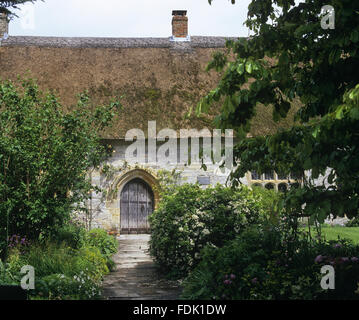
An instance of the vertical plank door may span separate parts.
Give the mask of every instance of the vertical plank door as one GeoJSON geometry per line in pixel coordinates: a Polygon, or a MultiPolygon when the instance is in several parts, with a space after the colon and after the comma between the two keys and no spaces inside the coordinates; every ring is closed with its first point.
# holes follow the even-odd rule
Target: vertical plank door
{"type": "Polygon", "coordinates": [[[153,206],[154,200],[153,193],[151,189],[147,183],[140,179],[134,179],[126,184],[121,193],[120,205],[121,225],[121,233],[149,233],[149,228],[148,217],[153,211],[153,206]]]}

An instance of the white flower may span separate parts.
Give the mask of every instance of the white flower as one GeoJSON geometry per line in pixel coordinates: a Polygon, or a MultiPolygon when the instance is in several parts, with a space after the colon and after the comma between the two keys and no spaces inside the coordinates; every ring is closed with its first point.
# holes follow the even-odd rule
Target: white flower
{"type": "Polygon", "coordinates": [[[208,229],[204,229],[203,232],[204,235],[206,235],[210,234],[210,231],[208,229]]]}
{"type": "Polygon", "coordinates": [[[183,232],[184,231],[183,227],[181,227],[177,230],[179,230],[179,232],[183,232]]]}

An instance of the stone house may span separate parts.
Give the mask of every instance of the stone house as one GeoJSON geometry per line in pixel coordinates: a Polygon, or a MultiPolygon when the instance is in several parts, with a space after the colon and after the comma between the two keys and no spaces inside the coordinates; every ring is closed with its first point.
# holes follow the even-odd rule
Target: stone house
{"type": "MultiPolygon", "coordinates": [[[[70,106],[76,101],[76,95],[87,89],[94,103],[107,102],[111,97],[122,96],[123,112],[117,116],[110,131],[103,133],[103,141],[113,147],[113,156],[100,168],[95,168],[91,174],[92,182],[104,189],[102,194],[93,193],[91,201],[87,204],[91,214],[92,227],[99,227],[118,232],[144,232],[148,230],[148,216],[159,204],[158,177],[161,170],[178,170],[182,182],[197,182],[204,186],[219,183],[225,183],[230,171],[219,168],[218,164],[208,164],[207,171],[201,170],[201,163],[177,161],[162,163],[150,158],[149,150],[150,146],[154,147],[158,154],[167,154],[161,149],[166,141],[153,140],[151,133],[166,132],[161,130],[168,128],[173,133],[178,134],[175,138],[177,155],[181,155],[187,139],[180,135],[182,129],[208,129],[205,133],[198,131],[197,137],[201,144],[208,137],[214,142],[213,126],[212,121],[216,114],[216,110],[211,111],[210,115],[198,117],[185,117],[191,107],[196,105],[199,99],[216,86],[220,75],[213,72],[206,72],[205,68],[215,51],[225,49],[226,38],[220,37],[189,36],[186,11],[173,11],[172,25],[173,35],[167,38],[70,38],[54,37],[6,36],[8,29],[8,22],[4,14],[0,16],[0,79],[11,79],[28,74],[37,80],[40,88],[51,90],[59,96],[63,105],[70,106]],[[135,151],[134,157],[126,157],[126,152],[133,142],[125,139],[129,131],[136,128],[144,134],[136,139],[141,140],[145,146],[145,155],[139,162],[135,151]]],[[[243,182],[249,185],[255,184],[278,190],[288,188],[288,177],[280,177],[273,171],[259,177],[255,172],[246,174],[243,182]]],[[[269,133],[277,126],[289,126],[287,122],[275,123],[271,120],[271,111],[264,108],[259,108],[252,131],[252,135],[269,133]]],[[[229,137],[223,131],[218,137],[223,146],[229,137]]]]}

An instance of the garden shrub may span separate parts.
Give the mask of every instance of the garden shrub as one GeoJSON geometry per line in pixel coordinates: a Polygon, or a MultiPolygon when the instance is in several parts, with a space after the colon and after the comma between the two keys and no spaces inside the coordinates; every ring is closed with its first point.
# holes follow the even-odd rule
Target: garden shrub
{"type": "Polygon", "coordinates": [[[4,263],[0,260],[0,285],[12,285],[16,284],[14,280],[12,278],[10,273],[8,272],[6,264],[4,263]]]}
{"type": "Polygon", "coordinates": [[[76,256],[76,260],[74,264],[77,271],[75,275],[80,274],[85,271],[94,281],[100,281],[104,275],[109,273],[109,270],[107,266],[107,262],[106,257],[102,255],[100,249],[95,247],[88,246],[84,246],[79,249],[76,256]]]}
{"type": "Polygon", "coordinates": [[[44,277],[40,279],[36,282],[36,290],[39,297],[55,300],[89,299],[95,299],[100,297],[100,287],[98,283],[92,281],[90,277],[83,272],[78,276],[69,276],[62,274],[54,274],[44,277]]]}
{"type": "Polygon", "coordinates": [[[220,185],[203,189],[199,185],[185,184],[177,187],[171,194],[164,194],[158,209],[150,216],[151,230],[150,252],[161,269],[168,273],[170,277],[176,278],[185,276],[200,260],[200,252],[206,245],[223,246],[227,240],[231,240],[249,225],[260,222],[263,218],[264,212],[259,198],[247,187],[236,189],[227,188],[220,185]]]}
{"type": "Polygon", "coordinates": [[[32,296],[40,296],[44,298],[66,299],[73,295],[74,298],[92,298],[98,296],[98,289],[93,296],[94,289],[99,288],[103,275],[109,272],[106,263],[106,258],[103,256],[98,248],[87,246],[82,247],[78,250],[68,247],[51,243],[45,244],[33,244],[25,254],[20,254],[19,249],[12,249],[7,261],[7,273],[12,276],[19,284],[22,276],[20,273],[21,267],[25,265],[30,265],[34,267],[36,276],[36,282],[35,291],[31,291],[32,296]]]}
{"type": "Polygon", "coordinates": [[[184,284],[183,299],[228,299],[239,300],[256,299],[263,300],[298,299],[303,300],[326,299],[358,299],[359,295],[356,292],[359,280],[359,247],[345,241],[339,242],[311,241],[301,237],[287,244],[283,229],[276,227],[264,228],[260,226],[253,226],[221,248],[207,246],[203,251],[203,259],[188,277],[184,284]],[[322,266],[328,264],[333,265],[335,269],[335,290],[326,291],[321,288],[320,283],[323,276],[320,271],[322,266]]]}
{"type": "Polygon", "coordinates": [[[83,227],[72,223],[68,223],[54,232],[53,233],[51,237],[52,240],[57,243],[60,244],[64,242],[65,243],[72,248],[76,249],[80,247],[83,243],[84,239],[86,235],[86,229],[83,227]]]}
{"type": "Polygon", "coordinates": [[[107,266],[109,270],[113,270],[115,264],[113,260],[112,261],[112,256],[117,252],[118,246],[118,242],[115,236],[109,235],[105,230],[101,229],[92,229],[87,233],[83,240],[86,245],[92,246],[98,248],[105,259],[107,266]]]}
{"type": "Polygon", "coordinates": [[[35,269],[36,280],[35,291],[30,292],[31,298],[52,299],[95,299],[100,297],[100,292],[101,282],[105,274],[109,273],[108,265],[111,265],[111,257],[113,253],[117,251],[117,240],[113,237],[109,235],[103,230],[95,229],[88,232],[83,228],[75,226],[69,226],[60,229],[56,236],[39,242],[34,242],[30,245],[26,242],[18,241],[17,245],[10,248],[6,263],[0,265],[0,283],[6,284],[13,283],[19,284],[23,275],[19,274],[21,269],[24,265],[32,265],[35,269]]]}
{"type": "Polygon", "coordinates": [[[93,229],[87,232],[84,227],[74,224],[67,224],[56,232],[52,237],[52,240],[59,244],[64,243],[68,246],[75,249],[79,249],[84,246],[90,246],[98,248],[103,256],[106,260],[106,263],[109,269],[113,268],[115,264],[111,258],[117,251],[118,246],[118,242],[115,237],[108,234],[105,230],[101,229],[93,229]]]}
{"type": "Polygon", "coordinates": [[[90,195],[90,191],[93,187],[87,173],[92,168],[102,163],[104,159],[110,155],[112,150],[100,143],[100,133],[111,124],[113,117],[120,109],[120,102],[114,101],[104,106],[94,106],[86,93],[80,94],[77,103],[65,112],[66,107],[61,105],[58,98],[51,93],[41,91],[35,81],[28,79],[13,81],[8,80],[0,81],[0,161],[7,164],[0,172],[0,247],[0,251],[6,249],[5,243],[8,235],[15,234],[26,235],[30,240],[35,240],[44,235],[48,236],[69,221],[73,212],[85,209],[83,205],[90,195]]]}
{"type": "Polygon", "coordinates": [[[346,225],[344,226],[349,227],[359,227],[359,216],[357,216],[348,221],[346,225]]]}
{"type": "Polygon", "coordinates": [[[281,202],[283,198],[283,194],[274,190],[270,190],[262,187],[256,186],[252,186],[252,191],[253,189],[254,194],[260,197],[262,206],[266,215],[268,221],[269,220],[273,222],[273,223],[277,223],[281,216],[282,211],[281,206],[281,202]]]}
{"type": "Polygon", "coordinates": [[[102,255],[106,257],[110,257],[115,253],[117,252],[118,246],[118,242],[114,236],[108,235],[106,231],[102,229],[92,229],[87,233],[86,238],[86,243],[99,249],[102,255]]]}

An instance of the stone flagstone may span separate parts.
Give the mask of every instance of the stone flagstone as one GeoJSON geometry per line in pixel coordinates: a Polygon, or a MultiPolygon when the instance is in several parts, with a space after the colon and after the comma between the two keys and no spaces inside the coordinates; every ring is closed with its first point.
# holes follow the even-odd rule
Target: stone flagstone
{"type": "Polygon", "coordinates": [[[116,264],[116,269],[105,278],[103,284],[103,295],[106,300],[175,300],[179,298],[181,292],[181,288],[178,282],[166,280],[163,276],[158,273],[154,263],[148,252],[149,246],[150,235],[121,235],[119,238],[119,248],[118,252],[113,258],[116,264]]]}

